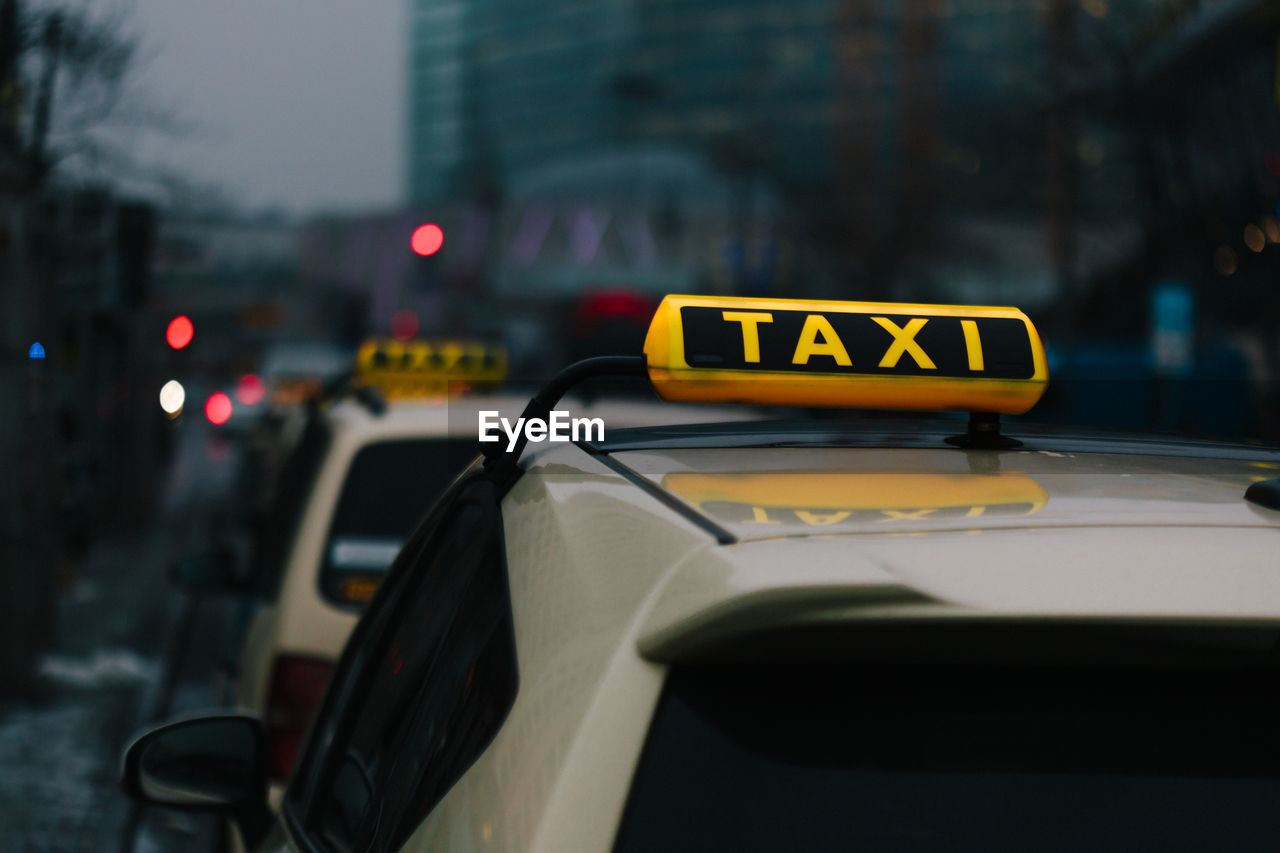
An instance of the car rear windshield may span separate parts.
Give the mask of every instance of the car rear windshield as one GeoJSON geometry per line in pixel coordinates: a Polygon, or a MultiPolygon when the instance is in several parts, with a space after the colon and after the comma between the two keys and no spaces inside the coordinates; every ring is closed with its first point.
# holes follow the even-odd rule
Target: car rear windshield
{"type": "Polygon", "coordinates": [[[404,542],[440,492],[479,452],[475,439],[441,438],[385,441],[368,445],[357,452],[346,475],[325,546],[320,582],[323,594],[331,602],[346,606],[363,606],[370,598],[404,542]]]}
{"type": "Polygon", "coordinates": [[[851,666],[803,667],[769,665],[674,668],[656,712],[616,842],[615,851],[799,850],[920,851],[1036,850],[1041,851],[1259,851],[1280,849],[1280,701],[1274,672],[1205,673],[1006,668],[896,669],[851,666]]]}

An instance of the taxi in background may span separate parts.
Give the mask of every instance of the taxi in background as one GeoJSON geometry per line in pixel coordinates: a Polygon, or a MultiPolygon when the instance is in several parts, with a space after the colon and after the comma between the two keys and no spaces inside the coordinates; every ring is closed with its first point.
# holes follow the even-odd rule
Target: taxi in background
{"type": "MultiPolygon", "coordinates": [[[[497,412],[514,420],[527,399],[498,391],[507,371],[504,349],[474,341],[367,341],[357,352],[355,369],[343,389],[330,388],[309,416],[285,464],[272,513],[261,528],[248,581],[252,594],[240,614],[249,624],[232,630],[236,661],[229,674],[234,705],[256,712],[267,722],[271,779],[277,792],[290,771],[301,740],[319,704],[348,635],[414,526],[453,478],[479,455],[478,426],[481,412],[497,412]]],[[[613,424],[654,423],[670,409],[617,399],[574,405],[575,412],[613,424]]],[[[727,410],[694,407],[701,420],[730,417],[727,410]]]]}
{"type": "Polygon", "coordinates": [[[227,577],[239,567],[208,559],[178,569],[178,581],[189,587],[241,592],[245,601],[228,632],[235,662],[226,675],[235,704],[253,710],[269,721],[271,778],[284,781],[349,632],[419,518],[452,479],[478,455],[477,412],[482,409],[517,410],[523,400],[492,393],[505,377],[505,351],[482,342],[370,339],[357,350],[354,371],[308,399],[306,415],[283,463],[271,509],[258,529],[246,577],[227,577]]]}
{"type": "Polygon", "coordinates": [[[166,723],[141,734],[124,752],[121,785],[138,800],[232,815],[253,850],[697,851],[716,850],[1273,850],[1280,833],[1280,560],[1280,449],[1000,423],[1033,407],[1049,381],[1043,346],[1028,317],[1013,308],[678,297],[665,298],[650,326],[642,357],[593,359],[570,366],[528,403],[525,419],[545,418],[565,390],[593,375],[643,376],[663,399],[970,412],[968,419],[726,423],[610,431],[606,440],[491,449],[455,481],[411,535],[349,641],[276,815],[266,805],[268,724],[252,714],[216,714],[166,723]]]}

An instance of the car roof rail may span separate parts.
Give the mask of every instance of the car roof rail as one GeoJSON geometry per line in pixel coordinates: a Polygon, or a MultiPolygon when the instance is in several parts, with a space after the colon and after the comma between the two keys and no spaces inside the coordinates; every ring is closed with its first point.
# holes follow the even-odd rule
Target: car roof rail
{"type": "MultiPolygon", "coordinates": [[[[557,374],[532,397],[520,416],[526,423],[531,419],[545,420],[550,417],[551,410],[569,390],[587,380],[600,377],[647,377],[646,358],[642,355],[628,356],[598,356],[572,363],[557,374]]],[[[522,431],[509,451],[499,441],[484,449],[485,469],[508,487],[519,475],[518,461],[528,441],[527,435],[522,431]]]]}

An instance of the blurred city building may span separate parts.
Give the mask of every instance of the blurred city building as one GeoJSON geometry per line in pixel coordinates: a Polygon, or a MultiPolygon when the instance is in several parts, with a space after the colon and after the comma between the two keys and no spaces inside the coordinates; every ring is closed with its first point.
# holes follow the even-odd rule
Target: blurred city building
{"type": "MultiPolygon", "coordinates": [[[[1116,170],[1090,169],[1091,162],[1118,160],[1126,167],[1124,206],[1111,206],[1138,226],[1136,243],[1126,255],[1090,275],[1080,274],[1059,315],[1069,319],[1077,345],[1064,351],[1060,373],[1083,381],[1059,384],[1074,397],[1072,412],[1111,398],[1129,421],[1158,426],[1190,432],[1280,435],[1280,291],[1280,91],[1280,5],[1266,0],[1221,0],[1199,4],[1164,2],[1134,26],[1124,53],[1112,48],[1113,60],[1078,72],[1061,105],[1080,122],[1082,167],[1075,183],[1083,222],[1115,197],[1116,170]],[[1095,394],[1101,379],[1124,376],[1111,386],[1126,393],[1095,394]],[[1170,326],[1169,300],[1185,305],[1170,326]],[[1092,128],[1109,128],[1107,136],[1096,135],[1092,128]]],[[[1087,254],[1081,245],[1075,250],[1082,270],[1087,254]]]]}
{"type": "Polygon", "coordinates": [[[115,522],[137,523],[148,518],[158,480],[157,425],[152,403],[156,367],[146,344],[145,312],[151,297],[150,259],[155,237],[156,211],[141,201],[118,198],[105,188],[46,190],[37,198],[30,216],[30,273],[43,295],[38,325],[45,352],[46,390],[51,396],[58,470],[60,537],[74,551],[81,550],[95,528],[115,522]]]}
{"type": "Polygon", "coordinates": [[[327,264],[328,256],[307,258],[306,230],[300,222],[278,213],[251,214],[232,210],[169,210],[161,223],[155,260],[156,297],[153,320],[161,330],[171,316],[188,315],[198,330],[198,344],[168,356],[169,360],[215,385],[229,385],[242,375],[258,368],[267,349],[280,342],[355,341],[364,331],[363,317],[351,318],[353,301],[362,307],[365,293],[343,286],[327,264]]]}
{"type": "MultiPolygon", "coordinates": [[[[296,312],[289,311],[298,263],[296,227],[285,218],[270,215],[252,216],[230,210],[176,210],[168,210],[160,227],[154,264],[157,297],[153,309],[153,325],[161,330],[172,316],[189,315],[197,331],[192,346],[172,356],[184,370],[196,371],[225,382],[231,372],[252,370],[259,349],[284,331],[287,323],[297,322],[296,312]]],[[[163,339],[156,335],[157,353],[164,353],[163,339]]]]}
{"type": "MultiPolygon", "coordinates": [[[[555,1],[532,7],[502,0],[413,1],[410,18],[407,192],[412,208],[442,220],[465,207],[487,236],[467,242],[482,260],[451,277],[446,258],[418,286],[482,300],[484,317],[507,305],[518,326],[544,306],[601,286],[1018,305],[1034,311],[1067,376],[1094,345],[1123,360],[1166,426],[1191,425],[1203,395],[1170,407],[1159,384],[1214,363],[1241,389],[1273,397],[1280,347],[1275,324],[1276,182],[1280,169],[1276,83],[1277,4],[1263,0],[904,0],[808,0],[782,5],[762,0],[621,0],[589,6],[555,1]],[[1183,332],[1157,328],[1152,300],[1175,285],[1191,293],[1190,335],[1204,338],[1200,366],[1168,368],[1152,343],[1183,332]]],[[[397,309],[387,287],[375,323],[397,309]]],[[[1257,425],[1248,414],[1230,419],[1239,432],[1257,425]]]]}
{"type": "MultiPolygon", "coordinates": [[[[791,245],[799,232],[825,256],[826,264],[807,264],[801,286],[864,297],[929,298],[1006,295],[1016,269],[1033,303],[1047,305],[1060,285],[1055,259],[1063,252],[1070,198],[1052,163],[1067,133],[1046,133],[1060,78],[1067,78],[1084,17],[1099,14],[1113,31],[1151,12],[1151,0],[1096,0],[1085,14],[1074,1],[916,0],[892,5],[873,0],[814,0],[782,5],[762,0],[671,3],[641,0],[592,6],[552,2],[533,8],[509,2],[419,2],[411,12],[408,192],[414,204],[474,197],[536,208],[505,214],[527,233],[554,231],[555,214],[535,207],[593,204],[591,217],[619,222],[660,204],[688,222],[706,221],[706,208],[722,208],[725,227],[686,234],[708,258],[747,252],[752,228],[791,245]],[[1009,246],[1008,276],[991,275],[988,260],[1009,246]],[[667,187],[692,173],[698,189],[672,193],[667,187]],[[654,175],[655,161],[664,154],[674,170],[654,175]],[[1043,242],[1043,252],[1026,252],[1019,243],[1043,242]],[[661,188],[635,199],[633,186],[661,188]]],[[[499,271],[498,289],[574,288],[593,278],[590,259],[556,269],[499,271]]],[[[1136,192],[1132,178],[1115,159],[1096,166],[1111,177],[1096,183],[1121,199],[1136,192]]],[[[713,268],[685,285],[708,290],[726,285],[713,268]]],[[[1095,242],[1116,242],[1110,224],[1098,224],[1095,242]]],[[[587,216],[571,209],[566,215],[591,231],[587,216]]]]}
{"type": "MultiPolygon", "coordinates": [[[[410,18],[407,207],[382,213],[317,217],[301,226],[297,263],[303,292],[333,294],[358,332],[387,333],[408,315],[421,332],[461,332],[505,338],[512,349],[556,358],[564,318],[583,294],[621,289],[651,296],[672,291],[1015,304],[1036,312],[1064,378],[1122,374],[1143,392],[1119,394],[1170,427],[1188,423],[1203,394],[1170,407],[1158,385],[1175,374],[1184,385],[1209,363],[1259,399],[1273,397],[1278,350],[1273,266],[1280,254],[1276,185],[1280,178],[1274,5],[1261,0],[1182,3],[1169,0],[909,0],[810,0],[782,7],[762,2],[543,4],[477,2],[414,2],[410,18]],[[1199,367],[1167,369],[1152,343],[1184,332],[1156,329],[1152,299],[1175,284],[1191,293],[1190,335],[1203,338],[1199,367]],[[439,224],[445,245],[429,258],[407,251],[415,227],[439,224]]],[[[1254,428],[1254,416],[1229,418],[1239,432],[1254,428]]],[[[1131,425],[1142,417],[1115,415],[1115,425],[1131,425]]]]}

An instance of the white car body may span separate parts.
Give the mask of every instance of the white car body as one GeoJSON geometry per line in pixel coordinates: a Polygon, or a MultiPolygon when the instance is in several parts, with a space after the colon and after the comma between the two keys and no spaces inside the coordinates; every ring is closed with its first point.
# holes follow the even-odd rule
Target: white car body
{"type": "MultiPolygon", "coordinates": [[[[1280,624],[1280,584],[1277,573],[1280,513],[1244,501],[1245,487],[1280,470],[1280,453],[1262,448],[1164,453],[1132,443],[1036,441],[1047,452],[861,447],[662,447],[661,441],[603,451],[564,445],[532,453],[500,508],[520,688],[492,739],[397,849],[416,851],[606,851],[614,849],[667,677],[686,661],[713,659],[763,631],[839,625],[873,628],[903,624],[932,629],[969,625],[1010,632],[1009,660],[1036,660],[1042,649],[1012,640],[1027,629],[1126,628],[1151,633],[1207,630],[1206,646],[1243,654],[1259,643],[1273,643],[1280,624]]],[[[262,850],[305,850],[306,809],[282,817],[262,850]]],[[[310,806],[326,811],[323,796],[310,806]]]]}

